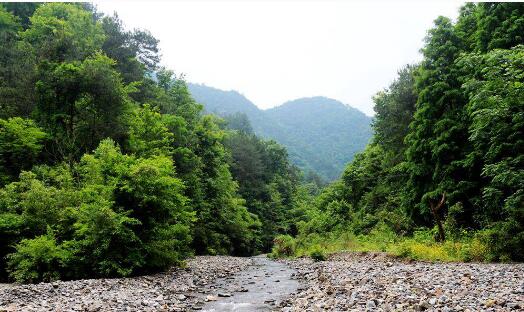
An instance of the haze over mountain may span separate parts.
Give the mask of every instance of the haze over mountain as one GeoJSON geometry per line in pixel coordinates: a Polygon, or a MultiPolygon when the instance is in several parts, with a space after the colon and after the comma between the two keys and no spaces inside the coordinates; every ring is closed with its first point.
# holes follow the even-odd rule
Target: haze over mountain
{"type": "Polygon", "coordinates": [[[286,146],[291,159],[297,166],[306,171],[314,171],[327,180],[332,180],[338,177],[348,162],[352,160],[355,153],[362,151],[372,135],[371,126],[371,118],[360,111],[336,100],[324,97],[318,97],[302,98],[287,102],[279,106],[265,110],[260,109],[248,99],[237,91],[226,91],[199,84],[189,84],[189,89],[194,98],[203,105],[207,112],[223,116],[239,113],[244,113],[248,118],[256,134],[276,141],[286,146]]]}

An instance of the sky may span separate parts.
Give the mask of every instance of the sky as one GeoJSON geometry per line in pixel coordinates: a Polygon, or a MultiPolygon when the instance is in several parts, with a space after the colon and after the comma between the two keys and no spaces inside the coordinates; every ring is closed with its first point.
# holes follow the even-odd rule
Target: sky
{"type": "Polygon", "coordinates": [[[461,2],[453,0],[427,1],[379,1],[293,0],[197,1],[95,1],[98,10],[107,14],[117,12],[127,28],[140,28],[149,30],[160,42],[163,66],[185,75],[185,80],[227,90],[237,90],[261,108],[266,109],[300,97],[323,96],[333,98],[358,109],[369,115],[373,114],[373,95],[387,87],[395,79],[397,71],[405,64],[419,62],[422,57],[420,53],[427,30],[432,27],[434,19],[441,15],[456,19],[461,2]]]}

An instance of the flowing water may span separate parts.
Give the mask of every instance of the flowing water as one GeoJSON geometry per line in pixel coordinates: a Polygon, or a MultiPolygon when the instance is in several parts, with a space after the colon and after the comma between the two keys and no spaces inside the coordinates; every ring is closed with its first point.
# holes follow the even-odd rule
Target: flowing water
{"type": "Polygon", "coordinates": [[[216,284],[216,289],[225,291],[223,293],[217,292],[221,296],[211,299],[218,299],[215,301],[208,301],[203,307],[203,311],[213,312],[224,311],[268,311],[275,307],[279,301],[292,293],[296,292],[299,284],[292,276],[295,271],[284,264],[271,260],[264,256],[253,257],[253,264],[246,269],[226,279],[219,279],[216,284]]]}

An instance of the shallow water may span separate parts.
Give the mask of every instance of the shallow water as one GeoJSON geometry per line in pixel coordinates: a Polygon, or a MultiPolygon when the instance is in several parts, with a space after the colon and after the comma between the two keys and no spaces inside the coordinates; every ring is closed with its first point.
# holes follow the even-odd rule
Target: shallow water
{"type": "Polygon", "coordinates": [[[210,301],[205,304],[202,311],[214,312],[225,311],[268,311],[275,307],[279,301],[292,293],[296,292],[299,286],[298,282],[291,277],[296,271],[281,263],[273,261],[264,256],[253,257],[254,263],[245,270],[239,272],[227,279],[219,279],[216,284],[218,289],[223,289],[224,291],[233,290],[231,293],[225,293],[225,295],[231,294],[231,297],[218,297],[216,301],[210,301]],[[243,289],[243,291],[238,290],[243,289]]]}

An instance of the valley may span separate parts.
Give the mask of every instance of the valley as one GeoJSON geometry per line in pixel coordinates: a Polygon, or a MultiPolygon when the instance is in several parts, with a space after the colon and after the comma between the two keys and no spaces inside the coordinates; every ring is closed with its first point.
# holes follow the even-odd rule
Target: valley
{"type": "MultiPolygon", "coordinates": [[[[119,12],[135,5],[136,12],[124,20],[117,12],[100,11],[94,3],[42,2],[0,3],[0,249],[0,312],[64,311],[280,311],[284,312],[357,311],[511,312],[524,310],[524,5],[520,3],[465,3],[450,17],[439,16],[440,10],[412,12],[415,2],[403,3],[408,20],[429,12],[426,28],[396,32],[399,39],[412,35],[418,45],[389,44],[368,30],[398,26],[376,18],[381,9],[394,19],[385,2],[375,7],[363,21],[374,27],[349,27],[324,34],[307,31],[317,19],[313,14],[301,25],[287,22],[270,37],[288,33],[282,42],[266,39],[257,32],[242,36],[238,31],[254,26],[266,33],[267,21],[250,24],[260,12],[244,11],[246,19],[226,31],[210,32],[223,26],[222,16],[243,7],[236,1],[210,10],[211,2],[199,3],[189,17],[206,30],[194,33],[195,27],[171,27],[175,17],[160,22],[159,14],[187,9],[174,0],[120,5],[119,12]],[[241,87],[269,103],[254,103],[238,91],[226,91],[186,81],[183,63],[197,63],[193,76],[198,81],[241,87]],[[393,63],[394,56],[409,51],[420,57],[408,63],[393,63]],[[293,62],[312,48],[319,49],[306,65],[293,62]],[[260,48],[246,53],[246,40],[255,38],[260,48]],[[283,81],[250,79],[266,72],[283,81]],[[355,59],[363,71],[338,66],[355,59]],[[263,105],[294,97],[300,97],[265,110],[263,105]],[[288,54],[293,48],[294,38],[309,46],[288,54]],[[336,50],[338,43],[350,43],[350,51],[336,50]],[[156,34],[141,28],[148,18],[156,34]],[[167,40],[177,52],[164,55],[167,40]],[[325,66],[330,57],[338,58],[335,66],[325,66]],[[265,62],[278,68],[252,68],[265,62]],[[199,43],[209,44],[210,49],[197,49],[199,43]],[[366,88],[366,99],[355,95],[366,88]],[[346,40],[357,33],[360,42],[346,40]],[[323,44],[309,40],[317,34],[323,44]],[[324,95],[338,95],[344,103],[324,95]],[[373,118],[350,106],[357,105],[373,118]],[[190,58],[178,58],[184,50],[190,58]],[[208,22],[219,15],[219,22],[208,22]]],[[[310,1],[319,10],[344,1],[310,1]]],[[[266,1],[263,5],[271,12],[280,12],[280,2],[266,1]]],[[[350,19],[338,12],[324,17],[343,23],[350,19]]],[[[304,4],[289,0],[294,16],[304,4]]]]}
{"type": "Polygon", "coordinates": [[[325,261],[314,262],[310,259],[271,260],[264,256],[241,258],[218,256],[201,256],[189,260],[186,268],[174,269],[165,273],[132,278],[106,279],[45,283],[33,285],[6,285],[0,295],[0,312],[27,311],[205,311],[209,312],[236,311],[401,311],[522,311],[524,307],[524,283],[521,278],[524,273],[524,264],[434,263],[400,260],[381,253],[336,253],[325,261]]]}
{"type": "Polygon", "coordinates": [[[372,135],[371,124],[372,118],[352,107],[330,98],[320,96],[293,100],[276,107],[264,110],[260,109],[248,99],[237,91],[225,91],[204,85],[188,83],[188,88],[195,100],[203,105],[206,112],[226,117],[237,114],[245,114],[255,134],[267,139],[272,139],[286,147],[290,160],[304,172],[318,174],[326,181],[331,181],[339,177],[347,163],[351,161],[355,154],[363,150],[370,140],[372,135]]]}

